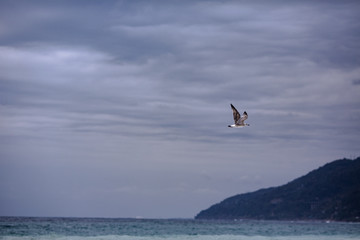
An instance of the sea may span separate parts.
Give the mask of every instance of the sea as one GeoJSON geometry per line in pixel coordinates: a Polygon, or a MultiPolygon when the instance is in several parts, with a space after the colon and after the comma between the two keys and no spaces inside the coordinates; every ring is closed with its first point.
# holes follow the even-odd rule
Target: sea
{"type": "Polygon", "coordinates": [[[63,240],[67,239],[74,240],[165,240],[169,239],[180,240],[337,240],[360,239],[360,223],[352,223],[321,221],[266,221],[244,220],[223,221],[184,219],[132,219],[100,218],[63,218],[59,217],[55,218],[33,217],[0,217],[0,239],[13,240],[33,240],[37,239],[44,240],[63,240]]]}

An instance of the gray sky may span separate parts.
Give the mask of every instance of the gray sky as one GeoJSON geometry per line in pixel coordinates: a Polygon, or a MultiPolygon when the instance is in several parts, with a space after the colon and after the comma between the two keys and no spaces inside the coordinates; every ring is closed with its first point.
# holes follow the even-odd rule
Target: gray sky
{"type": "Polygon", "coordinates": [[[0,215],[106,217],[141,217],[153,218],[192,217],[201,210],[232,195],[284,184],[326,163],[343,157],[352,158],[360,156],[360,1],[354,1],[84,1],[22,1],[0,0],[0,215]],[[233,122],[230,102],[241,112],[247,110],[250,127],[239,129],[227,128],[233,122]]]}

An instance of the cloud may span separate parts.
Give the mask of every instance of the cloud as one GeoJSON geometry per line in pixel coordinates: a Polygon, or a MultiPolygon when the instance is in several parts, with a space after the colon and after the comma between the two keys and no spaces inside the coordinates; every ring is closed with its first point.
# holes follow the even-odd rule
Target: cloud
{"type": "Polygon", "coordinates": [[[360,79],[355,79],[357,80],[353,80],[352,83],[354,85],[360,85],[360,79]]]}
{"type": "MultiPolygon", "coordinates": [[[[62,199],[73,210],[81,199],[91,197],[95,200],[77,214],[84,215],[90,208],[99,209],[92,213],[101,216],[99,190],[108,195],[107,208],[102,214],[109,216],[124,213],[128,216],[191,216],[191,212],[233,194],[281,184],[307,172],[327,161],[358,154],[359,93],[357,88],[360,69],[357,61],[359,53],[358,10],[360,6],[356,1],[334,2],[291,2],[275,1],[270,4],[265,1],[250,2],[238,1],[184,1],[180,2],[158,1],[56,2],[37,1],[16,3],[2,1],[0,5],[0,145],[2,186],[4,206],[12,206],[11,211],[0,208],[0,212],[10,213],[19,206],[11,203],[10,198],[23,199],[22,188],[34,189],[27,182],[43,186],[44,192],[35,191],[42,196],[49,192],[62,199]],[[248,111],[250,127],[236,132],[226,126],[233,121],[229,103],[235,104],[239,111],[248,111]],[[50,188],[56,184],[65,193],[57,195],[50,188]],[[182,208],[171,210],[171,204],[180,199],[182,208]],[[116,214],[111,211],[121,199],[125,199],[116,214]],[[19,178],[24,170],[24,166],[31,170],[30,175],[19,178]],[[37,178],[31,181],[31,174],[42,176],[49,184],[37,178]],[[151,211],[147,207],[150,200],[154,205],[151,211]],[[136,200],[146,195],[148,200],[136,200]],[[136,212],[130,209],[141,209],[145,212],[136,212]],[[62,183],[63,176],[70,180],[62,183]],[[75,194],[77,199],[66,197],[75,194]],[[168,211],[160,210],[166,205],[168,211]]],[[[44,214],[53,212],[50,205],[42,210],[40,204],[36,209],[44,214]]],[[[57,207],[59,203],[52,198],[48,201],[57,207]]],[[[35,193],[30,205],[39,201],[35,193]]]]}

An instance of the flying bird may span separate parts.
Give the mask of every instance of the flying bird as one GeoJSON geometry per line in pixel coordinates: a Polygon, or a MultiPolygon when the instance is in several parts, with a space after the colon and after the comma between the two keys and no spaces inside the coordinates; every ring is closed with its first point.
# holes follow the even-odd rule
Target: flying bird
{"type": "Polygon", "coordinates": [[[248,115],[246,111],[245,110],[242,116],[240,114],[235,107],[231,104],[230,103],[233,112],[233,116],[235,124],[229,125],[228,126],[228,127],[235,128],[240,128],[246,126],[251,126],[248,124],[243,122],[248,118],[248,115]]]}

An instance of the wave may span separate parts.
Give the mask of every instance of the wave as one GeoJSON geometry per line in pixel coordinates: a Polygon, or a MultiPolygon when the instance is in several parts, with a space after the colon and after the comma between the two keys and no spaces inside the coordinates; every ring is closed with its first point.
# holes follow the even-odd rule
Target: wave
{"type": "Polygon", "coordinates": [[[148,236],[143,236],[115,235],[93,236],[69,236],[47,235],[43,235],[41,236],[1,236],[0,239],[3,240],[35,240],[33,239],[42,240],[165,240],[169,239],[178,240],[349,240],[353,240],[356,238],[349,236],[345,235],[329,236],[309,235],[299,236],[254,236],[232,235],[188,235],[148,236]]]}

